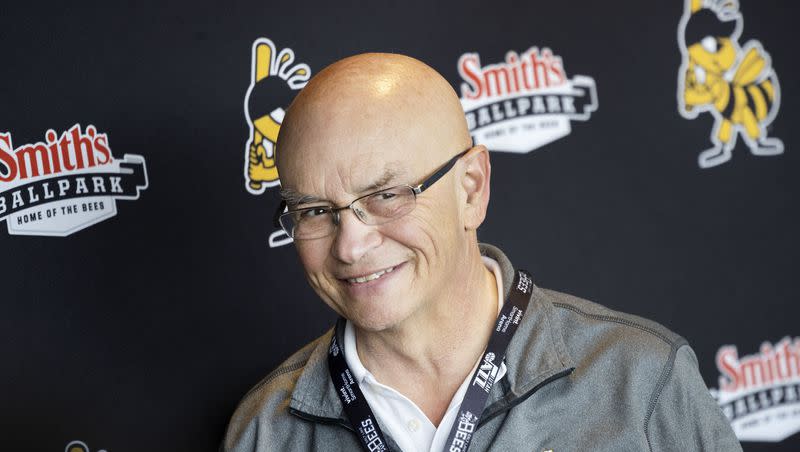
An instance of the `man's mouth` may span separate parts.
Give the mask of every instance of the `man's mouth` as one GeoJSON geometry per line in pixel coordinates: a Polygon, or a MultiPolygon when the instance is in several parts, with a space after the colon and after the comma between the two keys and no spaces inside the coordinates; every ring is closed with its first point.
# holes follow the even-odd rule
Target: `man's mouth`
{"type": "Polygon", "coordinates": [[[375,280],[393,271],[397,266],[396,266],[385,269],[370,274],[352,278],[348,278],[345,280],[352,284],[360,284],[375,280]]]}

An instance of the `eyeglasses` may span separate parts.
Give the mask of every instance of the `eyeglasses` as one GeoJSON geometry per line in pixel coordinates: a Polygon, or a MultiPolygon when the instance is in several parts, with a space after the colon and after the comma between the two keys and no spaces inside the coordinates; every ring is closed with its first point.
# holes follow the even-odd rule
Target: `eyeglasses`
{"type": "Polygon", "coordinates": [[[286,211],[286,200],[281,202],[273,219],[276,227],[281,227],[291,238],[299,240],[321,238],[332,234],[340,222],[340,211],[351,209],[361,222],[368,225],[381,225],[397,219],[409,213],[415,208],[417,196],[427,189],[451,170],[457,161],[471,149],[470,148],[453,157],[433,174],[416,186],[400,185],[384,189],[359,197],[346,206],[316,206],[286,211]]]}

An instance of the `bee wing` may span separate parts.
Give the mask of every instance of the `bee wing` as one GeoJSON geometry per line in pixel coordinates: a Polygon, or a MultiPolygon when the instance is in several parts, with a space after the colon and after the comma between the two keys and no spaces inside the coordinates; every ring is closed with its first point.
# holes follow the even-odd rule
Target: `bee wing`
{"type": "Polygon", "coordinates": [[[733,82],[738,85],[746,85],[754,82],[766,67],[766,59],[760,53],[757,48],[753,47],[746,54],[739,65],[733,78],[733,82]]]}

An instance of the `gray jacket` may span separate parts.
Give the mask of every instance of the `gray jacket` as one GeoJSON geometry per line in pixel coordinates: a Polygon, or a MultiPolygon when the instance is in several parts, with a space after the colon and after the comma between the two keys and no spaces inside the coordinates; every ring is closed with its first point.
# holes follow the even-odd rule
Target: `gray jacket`
{"type": "MultiPolygon", "coordinates": [[[[697,358],[685,340],[655,322],[617,312],[575,297],[534,287],[529,306],[506,354],[507,375],[493,387],[473,439],[470,451],[700,451],[738,451],[742,449],[698,372],[697,358]]],[[[294,354],[245,395],[230,421],[221,450],[240,452],[263,451],[358,451],[360,447],[328,375],[327,357],[332,329],[294,354]]],[[[505,295],[509,293],[515,270],[504,254],[494,246],[481,245],[482,252],[501,264],[505,295]]],[[[398,452],[397,444],[387,436],[390,448],[398,452]]]]}

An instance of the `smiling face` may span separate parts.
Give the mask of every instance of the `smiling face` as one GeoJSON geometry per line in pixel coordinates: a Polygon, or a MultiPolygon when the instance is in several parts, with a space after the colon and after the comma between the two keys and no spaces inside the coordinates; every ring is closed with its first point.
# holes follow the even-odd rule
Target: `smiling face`
{"type": "MultiPolygon", "coordinates": [[[[416,185],[434,172],[449,159],[469,146],[470,140],[460,103],[449,84],[430,68],[415,60],[397,55],[367,54],[342,60],[320,72],[299,95],[287,113],[276,149],[283,193],[292,193],[297,208],[324,204],[342,206],[367,193],[401,184],[416,185]]],[[[465,227],[462,190],[463,162],[458,162],[454,169],[417,198],[415,208],[403,217],[377,226],[363,224],[350,209],[341,212],[340,223],[333,234],[324,238],[294,241],[310,285],[330,307],[365,330],[380,331],[398,326],[435,308],[436,301],[446,296],[452,284],[451,270],[458,267],[469,244],[467,238],[475,231],[465,227]]]]}

